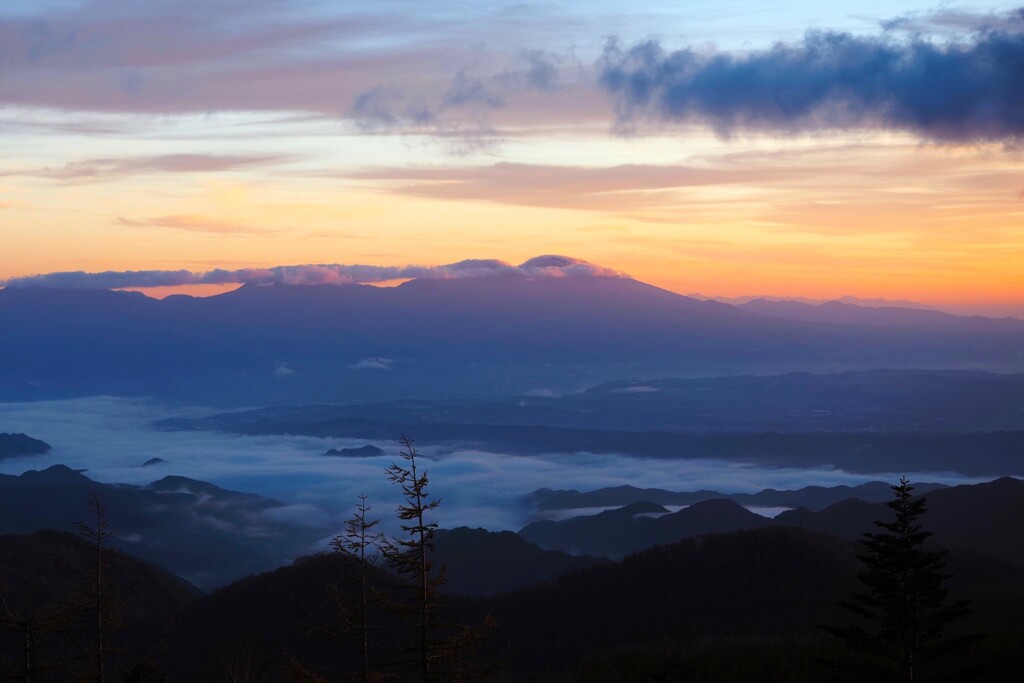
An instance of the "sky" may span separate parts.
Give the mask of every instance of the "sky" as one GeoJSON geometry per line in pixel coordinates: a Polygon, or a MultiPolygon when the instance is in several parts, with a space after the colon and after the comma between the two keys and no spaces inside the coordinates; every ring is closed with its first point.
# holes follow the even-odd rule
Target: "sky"
{"type": "Polygon", "coordinates": [[[401,269],[486,258],[519,263],[541,254],[567,254],[681,293],[902,299],[973,312],[1024,315],[1024,10],[1016,3],[737,1],[538,3],[443,0],[427,3],[392,0],[4,0],[0,13],[0,281],[66,271],[236,271],[305,264],[343,264],[401,269]]]}

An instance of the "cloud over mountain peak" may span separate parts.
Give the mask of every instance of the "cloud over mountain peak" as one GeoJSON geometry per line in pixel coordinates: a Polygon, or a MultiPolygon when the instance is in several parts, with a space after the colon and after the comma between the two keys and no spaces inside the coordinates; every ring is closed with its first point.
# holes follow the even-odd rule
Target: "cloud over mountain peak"
{"type": "Polygon", "coordinates": [[[183,270],[111,271],[92,273],[80,271],[50,273],[11,278],[0,282],[5,287],[35,287],[69,289],[114,289],[215,284],[300,285],[355,284],[404,279],[455,279],[504,276],[539,278],[562,277],[625,277],[624,273],[571,257],[556,255],[541,255],[516,266],[498,259],[470,259],[440,266],[388,266],[347,264],[309,264],[228,270],[219,269],[203,272],[183,270]]]}

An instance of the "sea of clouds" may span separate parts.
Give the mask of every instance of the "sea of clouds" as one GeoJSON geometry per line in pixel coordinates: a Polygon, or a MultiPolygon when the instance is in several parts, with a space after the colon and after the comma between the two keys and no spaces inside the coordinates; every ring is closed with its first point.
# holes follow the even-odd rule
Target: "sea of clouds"
{"type": "MultiPolygon", "coordinates": [[[[396,487],[387,480],[384,470],[398,456],[398,442],[374,442],[386,452],[379,457],[351,458],[324,456],[327,449],[364,446],[365,440],[287,436],[244,436],[202,431],[160,431],[152,423],[168,417],[195,417],[215,412],[211,409],[168,407],[147,400],[111,397],[94,397],[67,400],[25,403],[0,403],[0,432],[23,432],[52,444],[53,450],[46,455],[0,460],[0,473],[15,474],[60,463],[82,471],[94,481],[145,485],[170,474],[211,482],[228,489],[269,496],[288,504],[272,513],[287,521],[339,528],[359,494],[366,494],[376,514],[386,518],[399,502],[396,487]],[[152,457],[167,462],[142,467],[152,457]]],[[[770,468],[712,460],[666,460],[580,453],[537,456],[521,456],[475,450],[456,450],[425,447],[420,451],[430,479],[430,494],[443,500],[437,515],[443,527],[465,526],[516,530],[529,521],[531,512],[522,504],[522,496],[538,488],[590,490],[627,484],[681,491],[711,489],[726,492],[755,492],[765,488],[790,489],[810,485],[856,484],[872,480],[896,481],[898,473],[856,474],[833,468],[770,468]]],[[[932,472],[915,474],[916,480],[955,483],[972,481],[958,474],[932,472]]]]}

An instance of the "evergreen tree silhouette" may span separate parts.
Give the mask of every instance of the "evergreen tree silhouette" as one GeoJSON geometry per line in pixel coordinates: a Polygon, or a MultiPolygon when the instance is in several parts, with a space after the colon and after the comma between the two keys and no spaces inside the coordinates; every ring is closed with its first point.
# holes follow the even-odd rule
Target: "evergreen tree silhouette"
{"type": "Polygon", "coordinates": [[[846,673],[874,681],[884,680],[920,683],[936,668],[928,666],[950,657],[975,640],[976,636],[945,637],[944,633],[949,625],[969,614],[968,602],[948,600],[949,590],[946,586],[945,552],[928,548],[926,543],[932,534],[917,521],[927,510],[925,498],[912,496],[913,488],[904,476],[897,485],[892,486],[894,498],[885,504],[894,512],[893,520],[874,522],[883,531],[865,533],[860,541],[862,552],[858,555],[863,567],[857,576],[864,589],[853,592],[839,604],[862,623],[825,627],[826,631],[842,639],[849,649],[860,655],[860,662],[853,666],[842,667],[846,673]]]}

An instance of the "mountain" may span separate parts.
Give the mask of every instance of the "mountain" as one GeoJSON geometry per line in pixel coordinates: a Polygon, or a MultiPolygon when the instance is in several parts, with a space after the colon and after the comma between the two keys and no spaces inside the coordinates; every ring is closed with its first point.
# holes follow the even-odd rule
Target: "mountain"
{"type": "Polygon", "coordinates": [[[639,502],[589,516],[581,516],[562,521],[545,520],[529,524],[518,532],[522,537],[543,548],[560,550],[575,554],[587,554],[619,559],[638,551],[700,535],[766,527],[772,524],[771,520],[751,512],[734,502],[722,498],[701,501],[673,513],[658,504],[639,502]]]}
{"type": "MultiPolygon", "coordinates": [[[[593,491],[538,489],[523,498],[529,507],[539,511],[566,510],[586,508],[622,506],[637,502],[647,501],[663,505],[690,505],[700,501],[717,498],[726,499],[736,502],[745,507],[785,507],[818,510],[848,499],[855,499],[871,502],[884,502],[892,498],[891,485],[878,481],[853,486],[841,485],[829,487],[810,486],[795,490],[784,490],[766,489],[756,493],[726,494],[715,491],[677,492],[651,488],[640,488],[628,485],[598,489],[593,491]]],[[[946,487],[941,484],[923,483],[914,485],[919,494],[946,487]]]]}
{"type": "MultiPolygon", "coordinates": [[[[1024,480],[1005,477],[988,483],[956,486],[926,493],[928,512],[920,519],[924,528],[934,533],[933,542],[949,548],[986,554],[1024,566],[1024,495],[1024,480]]],[[[774,520],[780,524],[800,527],[848,538],[855,538],[864,532],[874,530],[873,520],[891,518],[891,512],[883,504],[848,500],[815,512],[800,509],[781,513],[774,520]]]]}
{"type": "Polygon", "coordinates": [[[1024,320],[1013,318],[990,318],[975,316],[959,316],[934,310],[893,305],[873,306],[859,305],[848,301],[836,300],[819,303],[808,303],[799,301],[755,299],[746,303],[737,304],[737,308],[760,315],[784,320],[849,325],[857,325],[941,331],[990,331],[1019,332],[1024,329],[1024,320]]]}
{"type": "Polygon", "coordinates": [[[70,530],[86,516],[86,502],[90,493],[96,491],[108,508],[110,525],[117,532],[120,548],[128,554],[158,564],[208,590],[236,578],[283,564],[313,549],[331,530],[303,520],[289,521],[284,503],[257,496],[225,490],[211,484],[177,476],[168,476],[145,487],[97,482],[64,466],[58,465],[39,471],[28,471],[20,476],[0,475],[0,534],[23,534],[47,529],[70,530]]]}
{"type": "Polygon", "coordinates": [[[1024,368],[1019,352],[1024,330],[976,321],[941,332],[903,326],[849,325],[779,319],[711,301],[699,301],[623,277],[502,277],[412,280],[391,289],[361,285],[249,286],[208,298],[173,296],[159,301],[128,292],[7,287],[0,292],[0,317],[14,333],[0,336],[0,395],[16,400],[102,394],[155,396],[182,401],[243,405],[321,401],[367,401],[409,396],[501,396],[541,389],[567,391],[613,379],[884,367],[956,367],[1005,371],[1024,368]]]}
{"type": "Polygon", "coordinates": [[[6,458],[45,454],[51,450],[51,446],[43,441],[28,436],[20,433],[0,433],[0,459],[6,458]]]}

